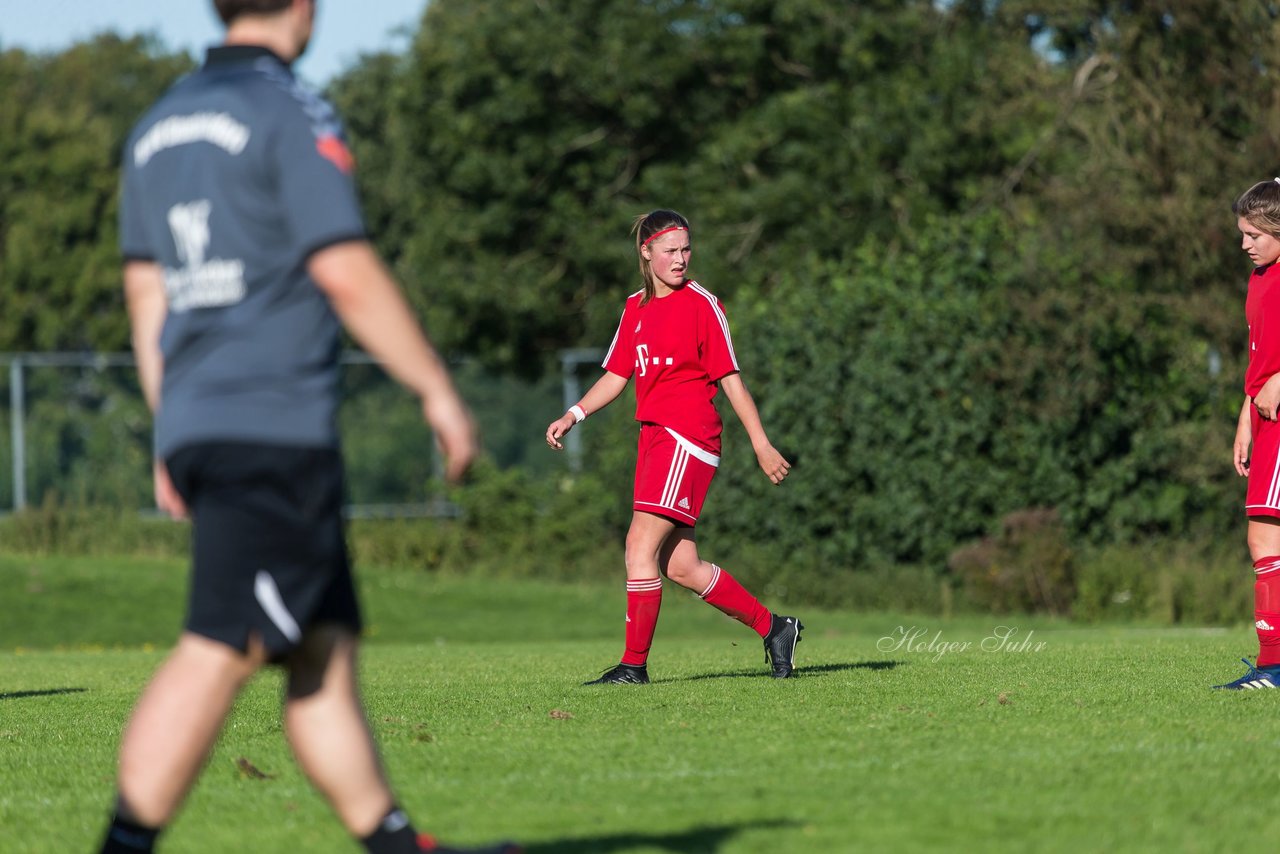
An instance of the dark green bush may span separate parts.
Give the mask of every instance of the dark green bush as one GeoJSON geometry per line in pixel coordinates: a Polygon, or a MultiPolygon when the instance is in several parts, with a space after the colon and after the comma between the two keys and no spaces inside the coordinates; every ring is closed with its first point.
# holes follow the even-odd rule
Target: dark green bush
{"type": "Polygon", "coordinates": [[[1253,613],[1253,575],[1242,537],[1210,546],[1168,542],[1140,545],[1113,545],[1091,551],[1080,560],[1077,578],[1077,596],[1072,615],[1077,619],[1092,621],[1134,620],[1163,625],[1183,623],[1229,625],[1248,621],[1253,613]]]}
{"type": "Polygon", "coordinates": [[[967,598],[975,607],[994,613],[1014,613],[1037,612],[1061,615],[1069,614],[1075,597],[1076,556],[1068,543],[1059,514],[1053,509],[1033,508],[1009,514],[1003,519],[996,534],[960,548],[951,555],[947,565],[962,584],[967,598]]]}
{"type": "Polygon", "coordinates": [[[762,475],[728,408],[725,456],[702,531],[711,540],[774,542],[818,574],[904,564],[941,568],[957,545],[996,533],[996,520],[1027,507],[1055,508],[1070,542],[1084,544],[1221,536],[1238,522],[1239,485],[1225,460],[1238,400],[1235,373],[1210,374],[1209,341],[1190,313],[1172,297],[1144,296],[1084,282],[1074,291],[1041,292],[1035,280],[1024,281],[1004,228],[993,222],[932,222],[928,252],[898,256],[867,246],[851,264],[819,264],[787,274],[769,298],[728,299],[740,361],[773,442],[796,463],[791,478],[775,489],[762,475]]]}

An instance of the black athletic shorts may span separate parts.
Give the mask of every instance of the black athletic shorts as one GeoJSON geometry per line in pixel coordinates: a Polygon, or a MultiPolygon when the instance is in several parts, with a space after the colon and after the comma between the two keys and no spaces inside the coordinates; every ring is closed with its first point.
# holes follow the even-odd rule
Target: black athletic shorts
{"type": "Polygon", "coordinates": [[[185,629],[245,652],[251,632],[260,635],[273,660],[296,646],[307,628],[319,623],[339,623],[359,633],[361,621],[347,554],[342,516],[343,466],[338,450],[235,442],[210,442],[182,447],[165,460],[173,484],[184,500],[193,518],[193,568],[185,629]]]}

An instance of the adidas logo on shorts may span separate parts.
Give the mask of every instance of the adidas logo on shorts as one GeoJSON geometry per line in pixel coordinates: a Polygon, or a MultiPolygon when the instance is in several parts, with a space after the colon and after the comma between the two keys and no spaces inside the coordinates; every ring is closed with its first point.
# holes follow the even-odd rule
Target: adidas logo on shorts
{"type": "Polygon", "coordinates": [[[677,507],[681,509],[688,510],[691,506],[687,497],[683,498],[678,502],[677,507]]]}

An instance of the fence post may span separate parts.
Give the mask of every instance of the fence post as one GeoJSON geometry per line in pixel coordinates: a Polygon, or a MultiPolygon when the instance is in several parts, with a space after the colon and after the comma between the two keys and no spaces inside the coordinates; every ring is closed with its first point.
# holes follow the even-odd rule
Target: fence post
{"type": "MultiPolygon", "coordinates": [[[[587,363],[599,363],[604,357],[604,352],[593,348],[578,348],[561,351],[563,400],[566,411],[580,399],[582,394],[578,374],[579,365],[587,363]]],[[[581,430],[572,430],[564,440],[570,470],[576,473],[581,470],[582,458],[581,430]]]]}
{"type": "MultiPolygon", "coordinates": [[[[562,384],[564,407],[566,411],[580,399],[581,393],[577,373],[577,361],[574,354],[570,351],[561,353],[562,363],[562,384]]],[[[572,430],[565,438],[564,442],[570,470],[576,473],[581,470],[581,456],[582,452],[580,430],[572,430]]]]}
{"type": "Polygon", "coordinates": [[[13,474],[13,508],[16,513],[26,507],[25,463],[25,439],[24,434],[25,414],[24,371],[21,357],[15,356],[10,363],[10,392],[11,438],[13,474]]]}

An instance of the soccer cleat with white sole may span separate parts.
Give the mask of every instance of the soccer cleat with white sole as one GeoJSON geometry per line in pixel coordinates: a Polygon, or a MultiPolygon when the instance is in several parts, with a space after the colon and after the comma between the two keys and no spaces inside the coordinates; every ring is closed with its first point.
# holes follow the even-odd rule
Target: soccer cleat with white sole
{"type": "Polygon", "coordinates": [[[1280,688],[1280,665],[1270,666],[1259,668],[1252,664],[1246,659],[1241,659],[1248,668],[1247,672],[1241,677],[1229,683],[1213,686],[1215,689],[1232,690],[1260,690],[1280,688]]]}

